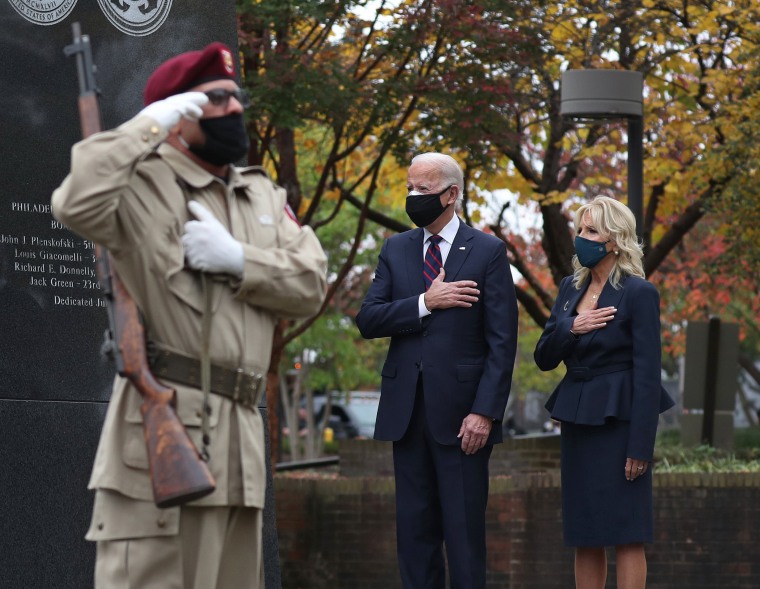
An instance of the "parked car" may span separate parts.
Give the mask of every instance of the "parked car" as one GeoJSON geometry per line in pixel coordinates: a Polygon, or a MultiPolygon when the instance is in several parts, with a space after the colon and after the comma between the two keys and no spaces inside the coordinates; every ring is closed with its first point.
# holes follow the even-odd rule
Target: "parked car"
{"type": "MultiPolygon", "coordinates": [[[[333,429],[334,439],[369,438],[373,437],[380,395],[379,391],[348,391],[346,392],[332,392],[331,397],[331,405],[327,426],[333,429]]],[[[327,397],[324,395],[314,396],[314,404],[315,418],[321,421],[323,414],[327,397]]]]}

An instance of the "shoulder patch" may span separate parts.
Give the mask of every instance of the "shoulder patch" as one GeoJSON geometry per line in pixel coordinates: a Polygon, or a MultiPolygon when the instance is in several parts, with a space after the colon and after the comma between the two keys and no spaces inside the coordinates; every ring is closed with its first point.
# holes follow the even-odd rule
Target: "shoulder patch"
{"type": "Polygon", "coordinates": [[[286,202],[284,206],[285,212],[289,218],[290,217],[300,228],[301,225],[298,219],[290,205],[286,202]]]}

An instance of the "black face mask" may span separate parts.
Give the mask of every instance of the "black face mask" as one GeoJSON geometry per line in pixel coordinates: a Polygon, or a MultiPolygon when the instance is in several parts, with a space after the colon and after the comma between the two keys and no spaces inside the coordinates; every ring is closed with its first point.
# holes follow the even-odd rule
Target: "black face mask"
{"type": "Polygon", "coordinates": [[[442,215],[449,205],[445,207],[440,204],[440,196],[449,190],[453,185],[449,186],[437,193],[427,194],[421,194],[414,191],[407,196],[406,203],[406,212],[413,223],[419,227],[425,227],[431,224],[442,215]]]}
{"type": "Polygon", "coordinates": [[[232,163],[240,159],[246,155],[250,145],[245,126],[243,115],[239,113],[234,113],[226,116],[199,120],[199,124],[205,135],[206,139],[204,144],[200,146],[190,145],[190,151],[202,159],[214,165],[220,166],[232,163]]]}

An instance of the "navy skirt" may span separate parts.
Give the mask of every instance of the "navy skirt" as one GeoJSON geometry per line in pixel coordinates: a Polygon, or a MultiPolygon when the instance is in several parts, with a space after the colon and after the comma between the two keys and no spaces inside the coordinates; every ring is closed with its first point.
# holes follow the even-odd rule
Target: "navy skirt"
{"type": "Polygon", "coordinates": [[[581,425],[563,422],[561,426],[561,469],[563,528],[565,545],[576,547],[593,547],[652,542],[653,536],[652,473],[651,464],[644,476],[629,482],[625,477],[626,453],[630,423],[625,421],[612,420],[601,426],[581,425]]]}

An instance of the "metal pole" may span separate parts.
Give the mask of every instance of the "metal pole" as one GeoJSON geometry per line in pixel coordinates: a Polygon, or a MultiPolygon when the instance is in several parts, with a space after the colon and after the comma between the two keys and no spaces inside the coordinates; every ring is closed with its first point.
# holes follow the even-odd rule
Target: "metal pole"
{"type": "Polygon", "coordinates": [[[628,117],[628,205],[635,218],[637,235],[641,240],[643,233],[643,117],[628,117]]]}

